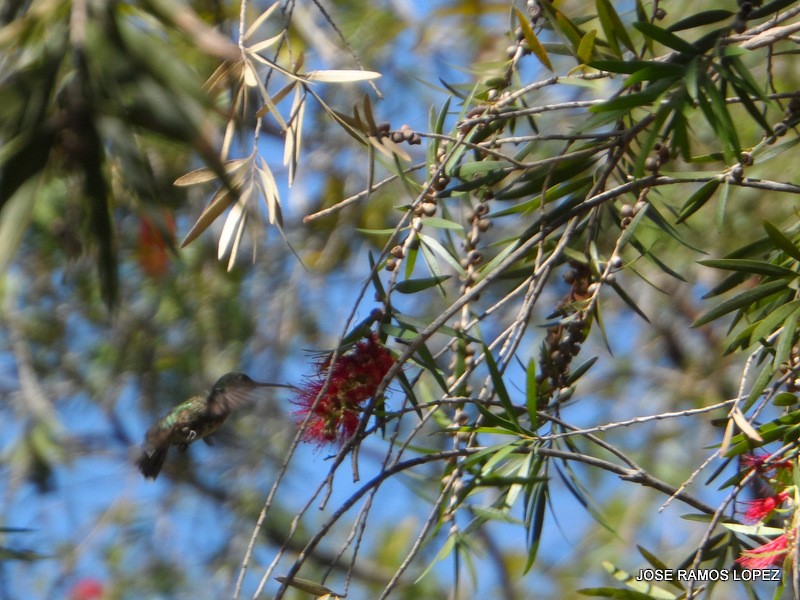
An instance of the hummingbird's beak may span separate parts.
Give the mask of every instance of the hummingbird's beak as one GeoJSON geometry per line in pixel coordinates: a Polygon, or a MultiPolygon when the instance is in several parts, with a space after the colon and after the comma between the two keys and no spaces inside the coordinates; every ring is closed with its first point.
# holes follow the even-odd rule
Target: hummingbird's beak
{"type": "Polygon", "coordinates": [[[296,390],[300,389],[296,386],[289,384],[271,383],[254,381],[253,383],[258,387],[279,388],[289,389],[296,390]]]}

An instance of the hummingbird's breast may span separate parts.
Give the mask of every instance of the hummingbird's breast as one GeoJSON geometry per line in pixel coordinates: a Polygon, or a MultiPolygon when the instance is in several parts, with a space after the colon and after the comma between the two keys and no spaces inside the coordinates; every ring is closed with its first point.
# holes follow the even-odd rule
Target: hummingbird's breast
{"type": "Polygon", "coordinates": [[[215,432],[222,424],[225,418],[212,418],[204,415],[202,416],[185,420],[179,420],[173,428],[170,438],[170,444],[188,444],[192,442],[203,438],[215,432]]]}
{"type": "Polygon", "coordinates": [[[204,399],[196,397],[180,405],[164,418],[157,428],[161,436],[168,432],[168,443],[175,445],[185,445],[209,435],[216,431],[224,421],[227,415],[222,416],[209,414],[204,399]]]}

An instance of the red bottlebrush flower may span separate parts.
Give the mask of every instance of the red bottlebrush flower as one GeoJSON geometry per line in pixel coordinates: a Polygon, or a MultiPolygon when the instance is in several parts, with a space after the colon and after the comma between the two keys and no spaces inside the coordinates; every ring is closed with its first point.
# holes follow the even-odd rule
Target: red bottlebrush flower
{"type": "Polygon", "coordinates": [[[776,495],[745,502],[747,508],[744,514],[744,520],[752,523],[760,521],[779,506],[790,497],[789,492],[783,491],[776,495]]]}
{"type": "Polygon", "coordinates": [[[314,441],[321,445],[336,441],[341,442],[353,435],[358,426],[360,411],[364,402],[373,396],[379,384],[395,361],[390,352],[378,342],[377,337],[374,333],[368,340],[358,342],[352,350],[338,357],[333,367],[326,387],[325,383],[331,368],[328,359],[319,363],[313,376],[308,379],[306,387],[300,391],[294,403],[301,407],[293,413],[301,424],[308,418],[303,437],[304,441],[314,441]]]}
{"type": "Polygon", "coordinates": [[[93,578],[84,578],[75,583],[70,592],[70,596],[71,600],[98,600],[103,597],[104,588],[101,582],[93,578]]]}
{"type": "Polygon", "coordinates": [[[765,569],[772,566],[780,566],[784,560],[789,551],[788,535],[784,534],[763,545],[750,550],[744,550],[736,562],[745,568],[755,570],[765,569]]]}
{"type": "Polygon", "coordinates": [[[791,470],[793,465],[792,461],[787,460],[783,461],[773,461],[766,463],[767,460],[771,455],[767,453],[752,453],[748,454],[743,454],[739,456],[740,466],[746,469],[754,469],[761,473],[767,473],[780,469],[791,470]]]}

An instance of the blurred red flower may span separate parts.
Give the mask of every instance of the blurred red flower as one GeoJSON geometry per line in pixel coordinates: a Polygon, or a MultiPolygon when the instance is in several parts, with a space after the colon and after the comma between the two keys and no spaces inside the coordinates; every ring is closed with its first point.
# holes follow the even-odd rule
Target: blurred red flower
{"type": "Polygon", "coordinates": [[[93,578],[84,578],[75,583],[70,592],[70,600],[98,600],[103,597],[104,588],[102,582],[93,578]]]}
{"type": "Polygon", "coordinates": [[[168,273],[170,261],[169,252],[170,242],[174,237],[176,227],[174,217],[165,211],[162,224],[158,226],[145,215],[141,216],[140,226],[138,238],[138,259],[143,272],[149,277],[158,279],[168,273]]]}

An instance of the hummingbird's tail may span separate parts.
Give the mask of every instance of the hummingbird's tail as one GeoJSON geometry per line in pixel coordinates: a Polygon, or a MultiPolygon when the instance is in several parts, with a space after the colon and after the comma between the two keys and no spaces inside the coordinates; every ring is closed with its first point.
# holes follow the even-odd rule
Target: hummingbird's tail
{"type": "Polygon", "coordinates": [[[156,479],[161,470],[167,455],[168,445],[151,448],[144,448],[136,464],[145,478],[156,479]]]}

